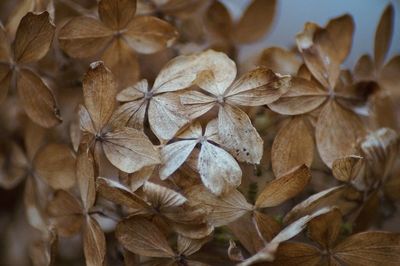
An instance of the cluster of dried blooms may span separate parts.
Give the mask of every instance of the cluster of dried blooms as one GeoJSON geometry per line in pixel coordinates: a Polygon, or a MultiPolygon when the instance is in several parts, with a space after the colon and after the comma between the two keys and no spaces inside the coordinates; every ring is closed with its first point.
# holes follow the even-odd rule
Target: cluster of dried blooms
{"type": "Polygon", "coordinates": [[[5,265],[298,265],[400,265],[399,203],[400,185],[399,133],[400,125],[400,55],[387,60],[393,32],[394,8],[389,5],[382,14],[375,33],[374,56],[361,56],[353,70],[344,69],[342,64],[351,50],[355,24],[350,14],[336,17],[323,26],[309,22],[295,38],[297,49],[265,48],[254,61],[252,70],[243,70],[238,57],[241,46],[261,40],[271,28],[278,3],[274,0],[253,0],[235,23],[222,1],[214,0],[21,0],[0,2],[0,125],[1,129],[0,152],[0,264],[5,265]]]}

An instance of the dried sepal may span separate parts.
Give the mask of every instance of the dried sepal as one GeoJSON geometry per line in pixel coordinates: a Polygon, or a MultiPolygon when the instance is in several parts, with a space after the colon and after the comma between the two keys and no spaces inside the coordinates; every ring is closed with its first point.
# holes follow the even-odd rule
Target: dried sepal
{"type": "Polygon", "coordinates": [[[86,265],[91,266],[99,265],[103,265],[105,260],[106,250],[106,243],[105,236],[100,226],[96,220],[92,217],[88,216],[83,226],[83,248],[85,257],[86,265]]]}

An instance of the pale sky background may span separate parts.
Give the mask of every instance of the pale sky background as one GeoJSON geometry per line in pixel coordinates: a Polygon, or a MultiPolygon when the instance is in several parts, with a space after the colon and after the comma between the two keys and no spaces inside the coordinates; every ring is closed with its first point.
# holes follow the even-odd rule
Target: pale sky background
{"type": "MultiPolygon", "coordinates": [[[[295,36],[298,32],[302,31],[304,23],[308,21],[316,22],[320,25],[324,25],[332,18],[348,13],[352,15],[356,24],[352,50],[344,66],[352,68],[360,56],[365,53],[373,54],[373,44],[376,26],[383,11],[388,4],[392,3],[395,9],[394,34],[389,52],[388,58],[396,54],[400,54],[400,0],[278,0],[277,14],[272,29],[266,37],[261,42],[244,47],[240,57],[246,57],[251,54],[261,51],[265,48],[272,46],[282,46],[288,48],[292,46],[295,42],[295,36]]],[[[239,17],[242,11],[248,4],[250,0],[223,0],[235,18],[239,17]]]]}

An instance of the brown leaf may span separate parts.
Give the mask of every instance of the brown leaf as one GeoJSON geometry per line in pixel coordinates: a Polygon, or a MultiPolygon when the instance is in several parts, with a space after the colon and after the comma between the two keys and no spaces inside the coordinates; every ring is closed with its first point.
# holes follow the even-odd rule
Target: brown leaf
{"type": "Polygon", "coordinates": [[[354,28],[355,28],[354,21],[351,15],[346,14],[336,18],[330,20],[326,27],[326,29],[329,33],[335,46],[340,62],[344,61],[347,57],[351,50],[353,38],[354,28]]]}
{"type": "Polygon", "coordinates": [[[95,18],[87,17],[75,17],[63,26],[58,35],[60,46],[68,55],[79,58],[92,57],[100,53],[111,41],[113,37],[113,32],[95,18]]]}
{"type": "Polygon", "coordinates": [[[292,78],[288,92],[284,94],[277,100],[273,102],[268,104],[268,107],[275,112],[285,115],[295,115],[307,113],[317,108],[326,100],[328,95],[326,91],[322,90],[315,82],[311,81],[301,78],[292,78]]]}
{"type": "Polygon", "coordinates": [[[398,265],[400,262],[400,235],[396,233],[380,232],[375,232],[365,232],[353,235],[347,238],[334,248],[334,254],[340,261],[350,265],[398,265]]]}
{"type": "Polygon", "coordinates": [[[87,216],[86,220],[83,227],[83,246],[85,257],[85,261],[87,266],[96,266],[103,265],[105,260],[106,250],[106,243],[105,236],[100,226],[97,221],[89,216],[87,216]]]}
{"type": "Polygon", "coordinates": [[[40,14],[36,15],[30,12],[24,16],[21,21],[16,34],[14,46],[14,54],[15,60],[19,63],[28,63],[40,60],[42,58],[46,55],[50,48],[54,34],[55,30],[55,26],[49,21],[49,12],[44,12],[40,14]]]}
{"type": "Polygon", "coordinates": [[[298,194],[303,190],[310,180],[311,176],[310,171],[306,165],[302,165],[297,167],[284,175],[268,183],[262,191],[257,198],[255,205],[258,208],[274,207],[279,205],[298,194]]]}
{"type": "Polygon", "coordinates": [[[234,221],[246,213],[252,210],[252,205],[248,203],[244,197],[240,192],[235,189],[224,195],[218,197],[211,193],[205,188],[202,186],[193,186],[187,193],[187,197],[191,203],[200,204],[200,206],[205,208],[206,210],[210,212],[207,217],[210,223],[216,227],[224,225],[234,221]]]}
{"type": "Polygon", "coordinates": [[[306,124],[305,117],[297,116],[292,118],[280,129],[275,137],[272,147],[271,156],[272,167],[274,174],[278,177],[299,165],[304,164],[309,167],[311,166],[314,156],[314,142],[312,134],[308,125],[306,124]]]}
{"type": "Polygon", "coordinates": [[[276,1],[274,0],[264,1],[266,0],[253,0],[247,8],[236,26],[233,39],[239,43],[248,43],[253,42],[262,38],[270,28],[272,24],[274,18],[276,6],[276,1]]]}
{"type": "Polygon", "coordinates": [[[103,23],[109,27],[114,30],[119,30],[125,28],[130,21],[134,18],[136,11],[136,1],[128,0],[101,0],[98,5],[99,16],[103,23]]]}
{"type": "Polygon", "coordinates": [[[382,14],[379,24],[376,30],[375,37],[374,57],[376,65],[379,67],[383,64],[387,53],[389,49],[392,38],[394,23],[394,9],[392,5],[388,5],[382,14]]]}
{"type": "Polygon", "coordinates": [[[72,151],[68,146],[61,144],[49,144],[39,151],[35,158],[34,164],[36,173],[49,185],[54,189],[63,189],[65,190],[72,187],[75,183],[75,159],[73,155],[72,151]]]}
{"type": "Polygon", "coordinates": [[[103,148],[105,155],[110,162],[119,169],[125,172],[130,173],[137,171],[144,167],[160,163],[159,152],[153,145],[144,133],[133,128],[123,127],[104,134],[103,148]]]}
{"type": "Polygon", "coordinates": [[[319,153],[323,161],[328,167],[332,167],[334,160],[349,155],[356,154],[356,143],[358,139],[364,135],[364,128],[362,122],[356,114],[342,107],[335,100],[330,100],[323,108],[320,113],[316,127],[316,142],[319,153]]]}
{"type": "Polygon", "coordinates": [[[164,21],[154,17],[150,16],[136,16],[127,26],[127,30],[123,35],[128,45],[138,52],[145,54],[149,54],[154,53],[171,46],[174,43],[178,36],[178,33],[174,27],[168,23],[164,21]]]}
{"type": "Polygon", "coordinates": [[[83,93],[85,106],[90,115],[96,130],[99,131],[106,125],[110,118],[114,110],[115,106],[115,100],[117,92],[116,89],[116,84],[112,74],[104,65],[101,61],[90,64],[90,69],[88,70],[83,79],[83,93]]]}
{"type": "Polygon", "coordinates": [[[54,197],[50,202],[48,206],[48,211],[50,215],[59,235],[68,237],[73,235],[77,233],[81,229],[82,223],[82,207],[77,199],[67,192],[63,190],[57,190],[54,197]]]}
{"type": "Polygon", "coordinates": [[[227,89],[224,94],[227,102],[237,105],[248,106],[256,106],[269,104],[275,101],[288,91],[291,85],[291,76],[283,76],[274,73],[270,70],[262,67],[256,69],[246,73],[227,89]]]}
{"type": "Polygon", "coordinates": [[[308,229],[308,237],[317,243],[325,249],[329,249],[334,246],[340,233],[342,221],[342,215],[338,209],[334,209],[329,212],[319,216],[313,219],[309,222],[308,229]]]}
{"type": "Polygon", "coordinates": [[[62,122],[56,102],[53,94],[51,91],[37,75],[27,69],[21,69],[18,75],[17,80],[17,84],[18,94],[27,115],[36,123],[43,127],[48,128],[55,126],[62,122]]]}
{"type": "Polygon", "coordinates": [[[148,204],[138,196],[130,191],[130,189],[117,182],[103,177],[98,177],[96,181],[97,192],[104,198],[113,202],[117,204],[125,206],[130,208],[131,213],[136,214],[147,213],[147,209],[150,208],[148,204]]]}
{"type": "Polygon", "coordinates": [[[94,162],[91,154],[83,149],[82,148],[78,151],[78,155],[76,161],[76,175],[78,183],[78,187],[79,189],[82,202],[85,209],[87,211],[94,205],[96,197],[95,179],[94,168],[94,162]]]}
{"type": "Polygon", "coordinates": [[[163,234],[158,227],[157,228],[154,224],[143,218],[135,217],[131,217],[133,218],[125,219],[118,223],[115,233],[118,240],[126,249],[132,252],[142,256],[153,257],[175,257],[174,251],[170,247],[165,236],[163,234]]]}

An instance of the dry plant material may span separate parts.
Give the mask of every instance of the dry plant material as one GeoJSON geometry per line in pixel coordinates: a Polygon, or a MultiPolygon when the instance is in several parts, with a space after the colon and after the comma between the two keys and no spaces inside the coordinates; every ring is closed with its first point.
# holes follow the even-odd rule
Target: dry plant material
{"type": "Polygon", "coordinates": [[[70,20],[60,31],[59,38],[60,45],[70,56],[79,58],[94,57],[101,58],[105,63],[118,77],[118,81],[123,85],[127,85],[138,80],[140,73],[139,65],[136,53],[152,54],[172,45],[178,35],[177,31],[171,25],[164,21],[152,16],[135,16],[136,12],[136,0],[101,0],[98,4],[98,19],[87,16],[77,17],[70,20]]]}
{"type": "Polygon", "coordinates": [[[389,59],[389,50],[396,31],[394,5],[388,5],[377,22],[373,56],[363,55],[351,70],[344,68],[344,63],[351,50],[356,26],[350,14],[328,19],[324,27],[309,21],[294,39],[294,48],[267,46],[255,57],[247,52],[260,46],[242,47],[260,41],[272,27],[280,2],[273,0],[251,0],[234,20],[224,2],[216,0],[21,0],[0,2],[0,221],[1,265],[200,265],[400,265],[399,214],[400,176],[399,115],[400,67],[399,54],[389,59]]]}

